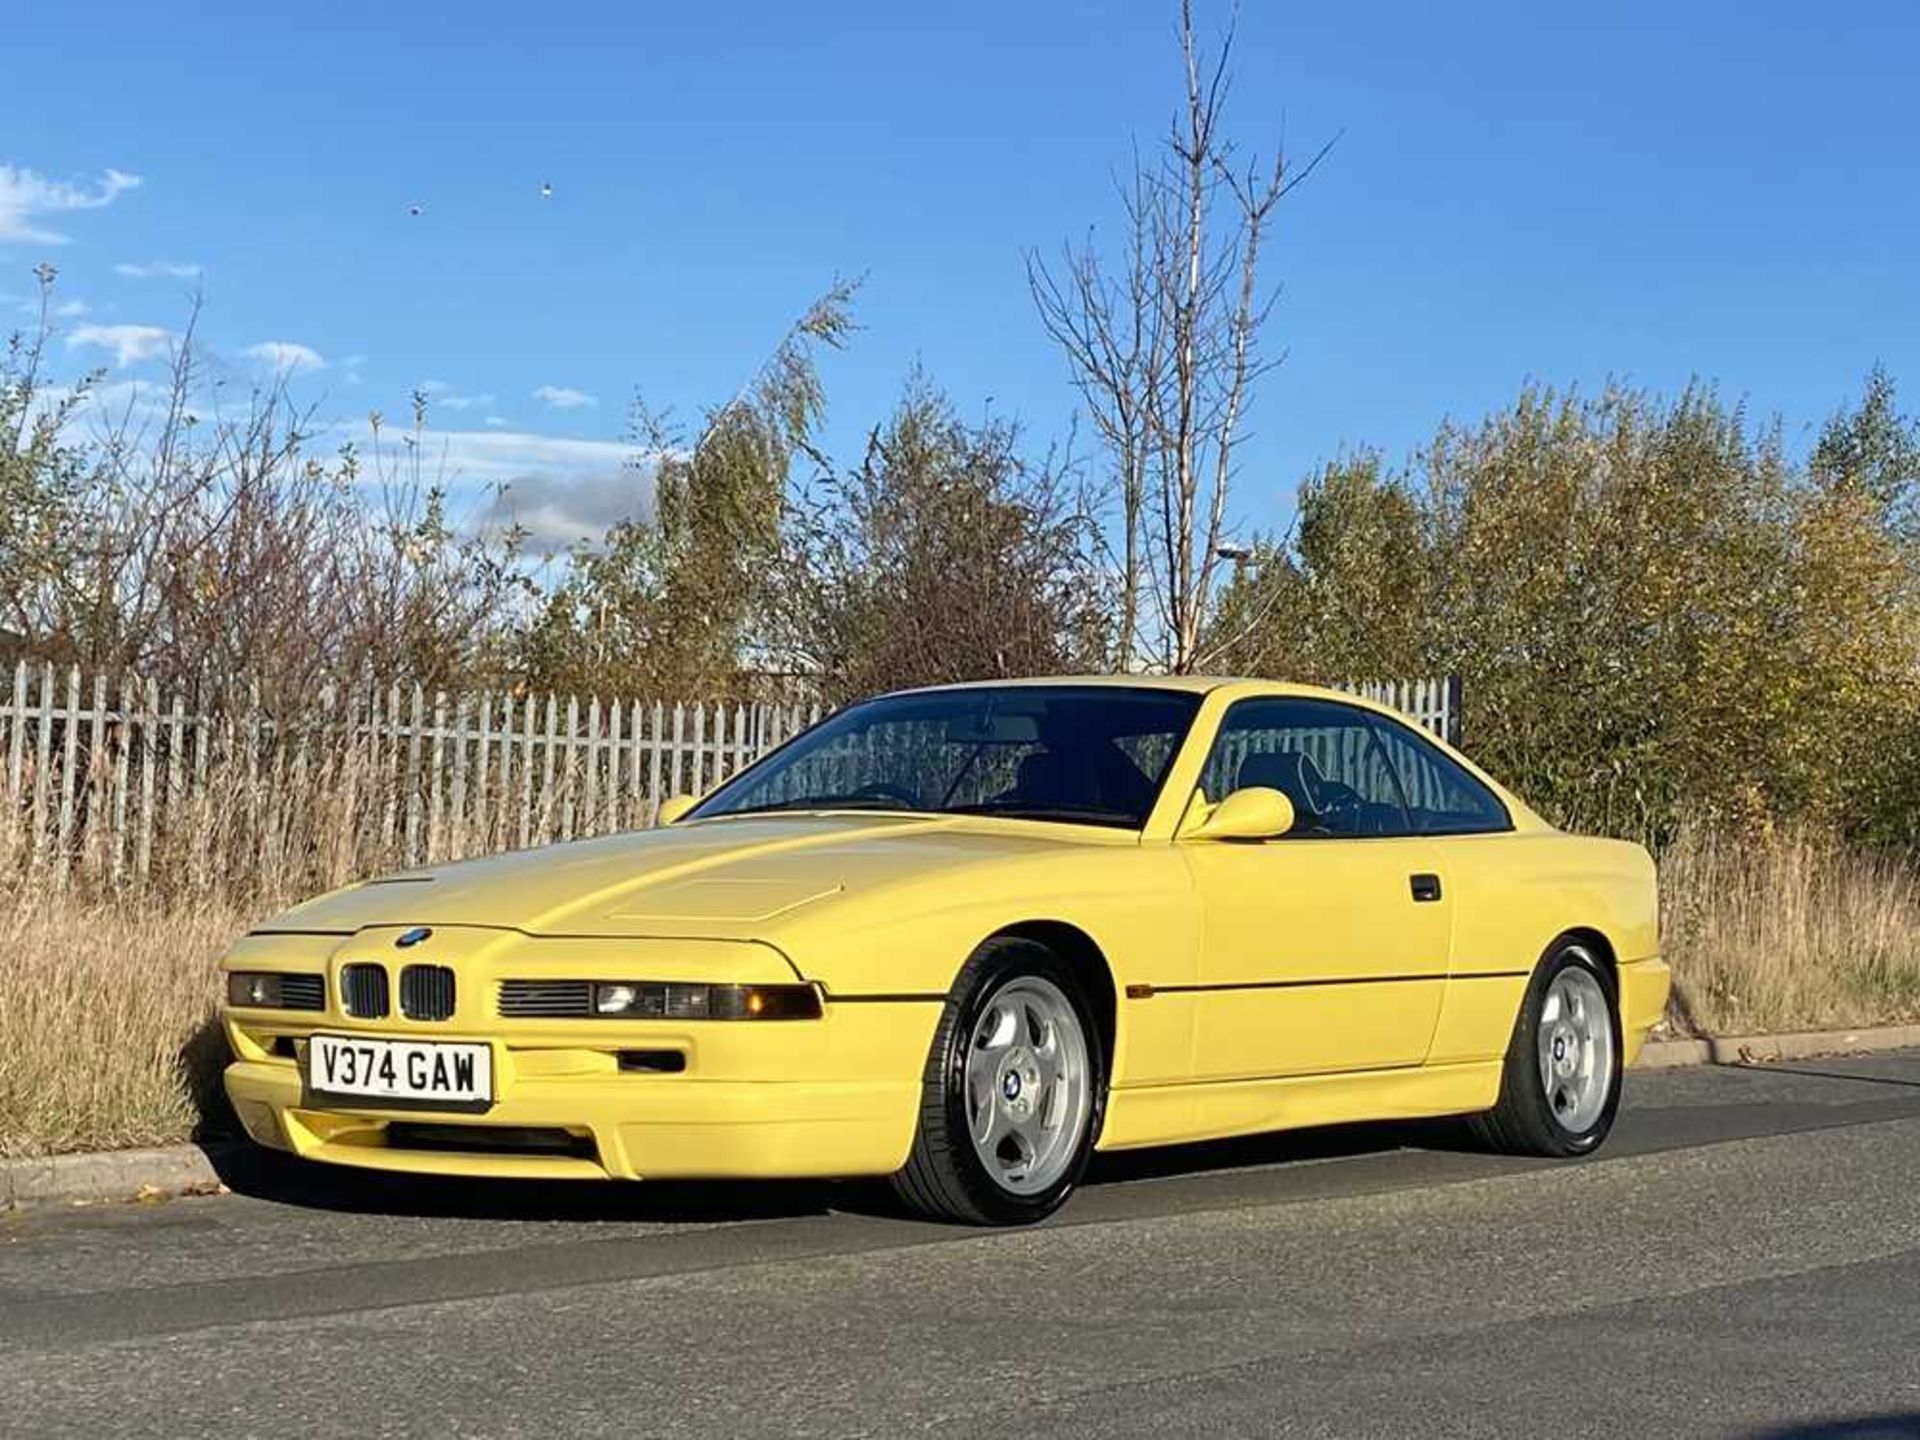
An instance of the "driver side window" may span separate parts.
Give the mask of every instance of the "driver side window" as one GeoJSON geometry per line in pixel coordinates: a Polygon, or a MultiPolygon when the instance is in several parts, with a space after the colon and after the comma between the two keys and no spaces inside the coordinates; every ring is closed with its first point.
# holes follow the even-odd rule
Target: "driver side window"
{"type": "Polygon", "coordinates": [[[1285,793],[1295,809],[1295,826],[1284,839],[1406,835],[1412,832],[1399,783],[1366,713],[1336,703],[1307,698],[1274,698],[1239,701],[1228,710],[1202,774],[1201,785],[1208,800],[1217,801],[1233,790],[1262,785],[1285,793]]]}

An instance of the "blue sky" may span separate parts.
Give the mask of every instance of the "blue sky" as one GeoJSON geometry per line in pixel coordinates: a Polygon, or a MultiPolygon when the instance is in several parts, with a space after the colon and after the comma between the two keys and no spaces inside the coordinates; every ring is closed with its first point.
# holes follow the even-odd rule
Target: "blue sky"
{"type": "MultiPolygon", "coordinates": [[[[64,364],[107,364],[120,381],[153,374],[153,330],[178,328],[195,285],[203,292],[202,337],[238,372],[311,353],[295,383],[331,419],[404,412],[407,392],[431,380],[451,463],[471,481],[515,477],[558,537],[629,503],[610,477],[634,388],[686,415],[733,393],[797,311],[837,273],[865,276],[859,337],[827,366],[831,448],[850,460],[917,360],[968,414],[1016,414],[1039,442],[1064,430],[1072,396],[1026,297],[1022,254],[1113,218],[1110,179],[1133,138],[1157,135],[1176,97],[1171,0],[687,5],[168,7],[36,5],[9,20],[1,59],[0,292],[18,303],[42,259],[60,267],[64,364]]],[[[1312,5],[1246,0],[1232,126],[1246,145],[1340,143],[1282,216],[1270,259],[1287,290],[1270,337],[1289,357],[1259,396],[1234,510],[1242,530],[1284,523],[1294,485],[1315,462],[1362,442],[1401,457],[1448,415],[1468,418],[1508,399],[1526,378],[1591,386],[1611,375],[1670,391],[1699,373],[1802,436],[1884,361],[1920,409],[1919,5],[1622,2],[1579,16],[1539,3],[1312,5]]]]}

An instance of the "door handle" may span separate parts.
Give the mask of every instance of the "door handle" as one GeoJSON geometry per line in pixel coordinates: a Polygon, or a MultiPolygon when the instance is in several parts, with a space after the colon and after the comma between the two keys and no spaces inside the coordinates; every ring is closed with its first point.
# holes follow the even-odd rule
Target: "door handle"
{"type": "Polygon", "coordinates": [[[1442,893],[1440,880],[1437,875],[1429,873],[1417,873],[1409,877],[1411,894],[1414,901],[1423,903],[1440,901],[1442,893]]]}

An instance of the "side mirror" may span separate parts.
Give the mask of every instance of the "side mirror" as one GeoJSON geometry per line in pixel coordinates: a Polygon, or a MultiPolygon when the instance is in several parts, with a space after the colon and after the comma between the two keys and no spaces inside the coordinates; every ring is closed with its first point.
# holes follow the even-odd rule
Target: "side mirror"
{"type": "Polygon", "coordinates": [[[1232,791],[1197,825],[1187,832],[1186,838],[1210,841],[1263,840],[1285,835],[1295,822],[1294,807],[1286,795],[1277,789],[1255,786],[1232,791]]]}
{"type": "Polygon", "coordinates": [[[687,814],[698,803],[697,796],[682,793],[669,797],[661,802],[655,820],[655,825],[664,827],[672,824],[687,814]]]}

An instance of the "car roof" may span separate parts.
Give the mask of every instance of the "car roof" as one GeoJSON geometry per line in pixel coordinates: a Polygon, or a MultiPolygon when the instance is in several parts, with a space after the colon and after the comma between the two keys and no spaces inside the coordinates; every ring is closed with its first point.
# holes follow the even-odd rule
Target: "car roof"
{"type": "Polygon", "coordinates": [[[1243,689],[1251,692],[1331,697],[1349,700],[1354,696],[1321,687],[1284,681],[1243,677],[1155,674],[1130,674],[1066,675],[1019,677],[953,683],[921,687],[892,693],[926,693],[938,691],[1022,687],[1109,687],[1119,689],[1170,691],[1203,694],[1225,688],[1243,689]]]}

